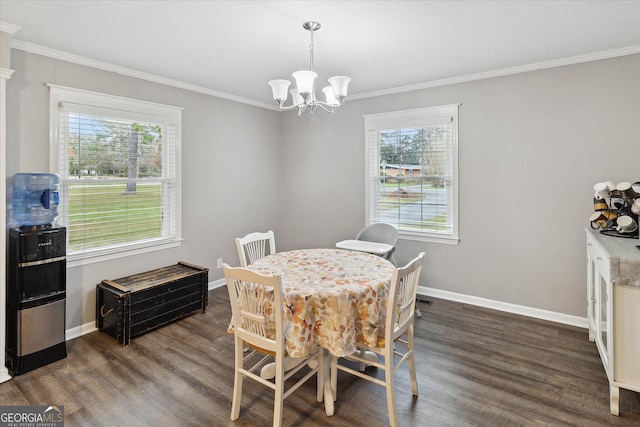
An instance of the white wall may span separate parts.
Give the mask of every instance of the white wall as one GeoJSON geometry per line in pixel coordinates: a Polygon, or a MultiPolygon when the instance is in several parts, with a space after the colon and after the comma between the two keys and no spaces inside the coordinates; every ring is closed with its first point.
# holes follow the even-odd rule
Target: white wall
{"type": "Polygon", "coordinates": [[[332,247],[336,241],[353,236],[364,224],[364,140],[362,115],[460,102],[460,245],[454,246],[400,241],[396,258],[402,263],[421,250],[427,251],[421,286],[583,317],[586,303],[585,227],[592,210],[592,185],[601,180],[640,180],[640,55],[624,57],[375,98],[348,101],[334,116],[321,112],[300,118],[294,113],[279,113],[23,52],[12,50],[12,68],[16,71],[7,85],[7,177],[19,172],[47,170],[49,157],[48,96],[47,82],[184,107],[183,138],[183,244],[180,248],[70,269],[68,273],[67,328],[73,328],[93,321],[95,314],[95,285],[107,277],[112,279],[184,260],[210,268],[210,281],[223,277],[214,260],[221,257],[232,264],[237,262],[233,238],[254,230],[275,229],[280,250],[304,247],[332,247]]]}
{"type": "Polygon", "coordinates": [[[368,99],[349,101],[333,115],[318,112],[302,119],[293,114],[284,117],[284,195],[287,208],[283,214],[281,245],[287,248],[311,246],[331,246],[337,241],[353,236],[364,224],[364,133],[362,115],[461,102],[459,120],[459,178],[460,244],[456,246],[400,241],[396,258],[404,263],[423,249],[427,254],[420,286],[582,317],[586,317],[586,273],[584,228],[592,211],[592,185],[601,181],[640,181],[640,55],[629,56],[368,99]]]}
{"type": "Polygon", "coordinates": [[[178,248],[68,269],[67,286],[67,329],[89,324],[95,320],[95,285],[104,279],[113,279],[167,265],[183,260],[209,268],[209,281],[222,278],[222,272],[216,268],[216,258],[222,258],[231,265],[238,265],[234,238],[252,231],[271,228],[278,232],[278,216],[280,205],[277,195],[281,167],[280,144],[280,123],[276,112],[98,70],[13,49],[12,64],[15,73],[7,85],[7,178],[19,172],[49,171],[49,93],[45,83],[50,83],[151,101],[185,108],[183,115],[182,158],[183,244],[178,248]]]}

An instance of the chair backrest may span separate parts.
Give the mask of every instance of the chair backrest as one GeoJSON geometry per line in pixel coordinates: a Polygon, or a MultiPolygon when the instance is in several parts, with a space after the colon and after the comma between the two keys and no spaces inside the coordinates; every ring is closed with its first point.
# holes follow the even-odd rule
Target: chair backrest
{"type": "Polygon", "coordinates": [[[223,269],[229,295],[232,311],[234,334],[246,343],[271,353],[284,352],[283,320],[282,289],[280,276],[273,276],[263,275],[243,267],[230,268],[227,264],[223,264],[223,269]]]}
{"type": "Polygon", "coordinates": [[[388,244],[395,247],[398,239],[398,231],[394,226],[384,223],[375,223],[364,228],[356,235],[356,240],[361,240],[388,244]]]}
{"type": "Polygon", "coordinates": [[[239,258],[240,266],[242,267],[246,267],[254,261],[267,255],[276,253],[275,240],[274,232],[270,230],[266,232],[256,232],[250,233],[243,237],[235,239],[239,258]],[[267,254],[267,247],[269,248],[269,252],[267,254]]]}
{"type": "Polygon", "coordinates": [[[404,333],[412,322],[414,316],[417,291],[423,260],[425,253],[421,252],[418,256],[411,261],[404,267],[396,268],[392,279],[387,307],[387,315],[385,328],[385,341],[392,342],[404,333]]]}

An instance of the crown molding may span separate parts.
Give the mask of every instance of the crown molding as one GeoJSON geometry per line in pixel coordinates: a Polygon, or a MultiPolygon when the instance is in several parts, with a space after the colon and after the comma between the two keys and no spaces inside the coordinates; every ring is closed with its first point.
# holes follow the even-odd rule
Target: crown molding
{"type": "Polygon", "coordinates": [[[21,29],[21,27],[13,24],[7,23],[9,22],[0,21],[0,32],[8,33],[8,34],[12,35],[16,32],[21,29]]]}
{"type": "Polygon", "coordinates": [[[276,106],[211,89],[135,70],[103,62],[72,54],[13,39],[10,44],[12,48],[72,63],[140,79],[191,91],[257,107],[279,111],[276,106]]]}
{"type": "MultiPolygon", "coordinates": [[[[598,52],[531,64],[450,78],[380,90],[348,95],[348,100],[354,100],[370,98],[449,85],[540,70],[600,60],[636,54],[640,53],[640,44],[627,47],[598,52]]],[[[12,48],[106,71],[191,91],[279,112],[281,111],[276,105],[270,104],[183,82],[150,74],[68,53],[13,39],[10,44],[12,48]]]]}
{"type": "Polygon", "coordinates": [[[628,47],[575,56],[554,60],[507,68],[445,79],[381,90],[361,93],[353,95],[349,95],[348,100],[363,99],[412,91],[467,82],[521,73],[570,65],[600,60],[636,54],[640,52],[640,44],[628,47]]]}

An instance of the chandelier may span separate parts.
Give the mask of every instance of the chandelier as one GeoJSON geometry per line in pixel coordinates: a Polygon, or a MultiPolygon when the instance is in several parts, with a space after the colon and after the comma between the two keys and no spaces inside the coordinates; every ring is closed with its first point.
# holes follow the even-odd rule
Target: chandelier
{"type": "Polygon", "coordinates": [[[328,112],[333,113],[337,107],[341,105],[347,94],[347,87],[352,78],[345,76],[334,76],[327,79],[328,85],[322,88],[324,95],[324,101],[317,99],[314,87],[317,75],[313,70],[313,52],[314,48],[313,37],[313,33],[321,28],[320,22],[310,21],[303,24],[303,28],[309,31],[310,35],[310,63],[309,70],[303,70],[297,71],[292,74],[296,83],[296,88],[289,89],[292,99],[292,104],[287,106],[284,105],[287,99],[287,94],[291,81],[282,79],[272,80],[268,82],[272,89],[274,99],[281,110],[290,110],[296,108],[300,117],[308,109],[312,114],[316,108],[319,107],[328,112]]]}

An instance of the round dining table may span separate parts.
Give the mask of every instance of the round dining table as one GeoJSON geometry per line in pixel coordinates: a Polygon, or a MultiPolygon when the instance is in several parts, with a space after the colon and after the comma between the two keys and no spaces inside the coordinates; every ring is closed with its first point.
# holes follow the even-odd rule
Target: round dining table
{"type": "Polygon", "coordinates": [[[323,367],[318,379],[323,383],[325,412],[333,416],[335,395],[329,384],[329,363],[326,356],[327,352],[340,357],[356,352],[356,342],[376,347],[379,336],[383,338],[388,292],[396,266],[382,257],[363,252],[339,249],[300,249],[271,254],[255,261],[247,268],[265,275],[279,275],[282,281],[284,310],[285,348],[289,357],[285,361],[285,370],[293,367],[298,363],[295,358],[303,358],[317,349],[323,353],[323,367]]]}
{"type": "Polygon", "coordinates": [[[337,249],[301,249],[272,254],[255,261],[247,267],[262,274],[279,275],[282,281],[285,310],[285,344],[288,355],[292,357],[308,356],[317,344],[336,356],[344,356],[355,352],[357,341],[375,347],[379,336],[384,336],[385,311],[389,287],[395,268],[393,264],[382,257],[362,252],[337,249]]]}

